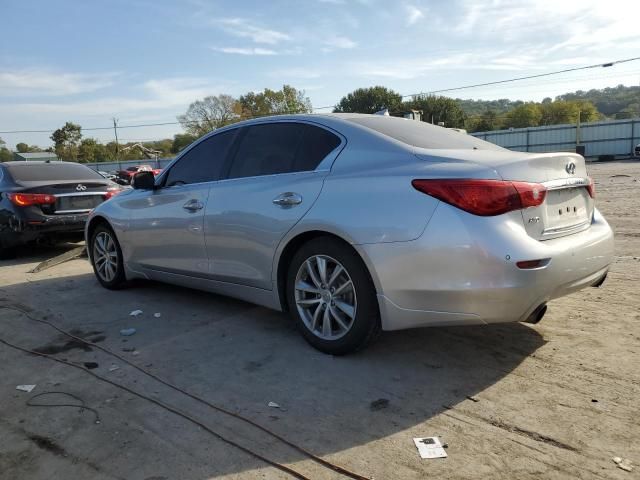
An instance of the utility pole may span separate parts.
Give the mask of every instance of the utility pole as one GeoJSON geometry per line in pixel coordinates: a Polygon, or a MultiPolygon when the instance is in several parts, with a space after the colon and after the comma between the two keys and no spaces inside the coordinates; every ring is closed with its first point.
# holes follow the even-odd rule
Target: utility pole
{"type": "Polygon", "coordinates": [[[117,120],[114,116],[113,118],[113,124],[115,137],[116,147],[116,160],[119,164],[119,146],[117,132],[117,120]]]}

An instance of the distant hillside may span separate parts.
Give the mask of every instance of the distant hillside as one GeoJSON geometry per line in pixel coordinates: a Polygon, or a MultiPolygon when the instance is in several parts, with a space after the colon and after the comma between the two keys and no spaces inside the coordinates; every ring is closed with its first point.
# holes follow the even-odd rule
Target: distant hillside
{"type": "Polygon", "coordinates": [[[591,101],[603,115],[613,118],[628,118],[632,116],[640,116],[640,86],[628,86],[618,85],[617,87],[600,89],[594,89],[587,91],[578,91],[569,93],[556,97],[560,100],[582,100],[591,101]]]}
{"type": "MultiPolygon", "coordinates": [[[[578,91],[557,96],[554,100],[571,101],[569,100],[590,101],[595,105],[600,113],[609,118],[620,119],[640,116],[640,86],[628,86],[620,85],[616,87],[600,89],[594,89],[587,91],[578,91]]],[[[488,111],[492,111],[499,115],[507,112],[524,103],[519,100],[502,99],[498,100],[478,100],[456,99],[465,113],[470,116],[480,115],[488,111]]],[[[550,97],[542,102],[551,101],[550,97]]]]}

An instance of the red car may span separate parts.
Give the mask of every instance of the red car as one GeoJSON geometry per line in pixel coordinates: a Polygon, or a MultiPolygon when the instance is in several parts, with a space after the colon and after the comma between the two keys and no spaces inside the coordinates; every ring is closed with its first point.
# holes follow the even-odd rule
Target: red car
{"type": "Polygon", "coordinates": [[[124,170],[117,171],[118,178],[125,181],[126,183],[130,183],[134,175],[139,172],[144,171],[151,171],[155,176],[159,175],[162,169],[155,169],[148,165],[138,165],[129,167],[124,170]]]}

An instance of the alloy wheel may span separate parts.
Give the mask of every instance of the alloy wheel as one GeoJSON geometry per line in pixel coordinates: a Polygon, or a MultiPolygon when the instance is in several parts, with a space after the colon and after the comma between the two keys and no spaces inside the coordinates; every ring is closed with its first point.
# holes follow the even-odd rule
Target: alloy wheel
{"type": "Polygon", "coordinates": [[[348,333],[352,326],[356,317],[357,303],[355,288],[351,278],[344,266],[334,259],[325,255],[314,255],[305,260],[299,268],[295,280],[295,299],[297,310],[307,329],[322,340],[336,340],[348,333]]]}
{"type": "Polygon", "coordinates": [[[96,235],[93,246],[93,260],[97,273],[104,282],[112,282],[116,276],[118,267],[118,253],[116,243],[115,241],[109,233],[102,231],[96,235]]]}

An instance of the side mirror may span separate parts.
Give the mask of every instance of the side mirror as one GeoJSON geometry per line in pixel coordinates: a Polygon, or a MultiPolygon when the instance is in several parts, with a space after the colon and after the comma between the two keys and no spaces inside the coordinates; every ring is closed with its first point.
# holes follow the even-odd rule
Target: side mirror
{"type": "Polygon", "coordinates": [[[155,189],[155,178],[152,171],[142,171],[135,174],[132,179],[131,183],[132,189],[151,190],[155,189]]]}

